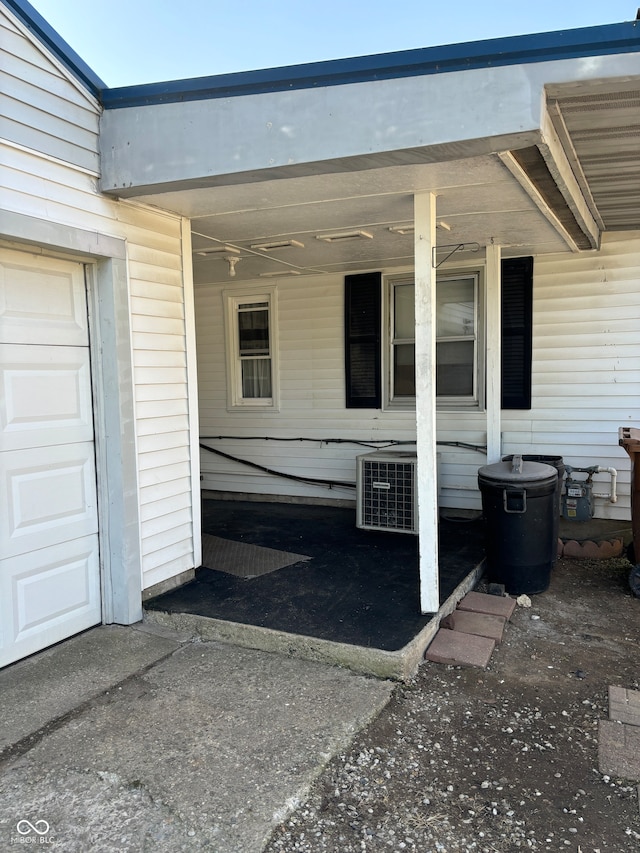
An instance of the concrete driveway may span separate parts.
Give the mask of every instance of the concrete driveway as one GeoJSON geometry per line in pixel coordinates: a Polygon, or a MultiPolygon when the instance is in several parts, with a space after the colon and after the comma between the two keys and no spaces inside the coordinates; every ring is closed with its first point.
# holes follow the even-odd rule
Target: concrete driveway
{"type": "Polygon", "coordinates": [[[198,642],[142,625],[99,627],[0,672],[0,850],[19,844],[50,845],[68,851],[213,851],[227,853],[260,851],[274,826],[298,806],[332,755],[347,746],[355,733],[377,714],[389,699],[393,685],[327,665],[211,642],[198,642]]]}

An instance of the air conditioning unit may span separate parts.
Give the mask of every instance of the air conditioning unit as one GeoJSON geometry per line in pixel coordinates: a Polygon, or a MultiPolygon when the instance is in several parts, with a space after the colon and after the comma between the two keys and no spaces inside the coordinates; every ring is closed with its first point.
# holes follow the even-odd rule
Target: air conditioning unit
{"type": "Polygon", "coordinates": [[[418,534],[417,503],[416,495],[417,459],[415,453],[400,451],[381,450],[357,457],[357,512],[356,527],[370,530],[418,534]]]}

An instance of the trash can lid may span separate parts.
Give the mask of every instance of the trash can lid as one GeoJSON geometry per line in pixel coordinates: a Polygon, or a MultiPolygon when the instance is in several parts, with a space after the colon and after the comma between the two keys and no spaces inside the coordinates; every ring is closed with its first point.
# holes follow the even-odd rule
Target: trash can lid
{"type": "Polygon", "coordinates": [[[481,467],[478,472],[478,480],[495,484],[514,485],[521,487],[528,485],[541,485],[548,482],[556,483],[558,476],[556,468],[550,465],[538,462],[524,460],[522,456],[514,455],[512,459],[481,467]]]}

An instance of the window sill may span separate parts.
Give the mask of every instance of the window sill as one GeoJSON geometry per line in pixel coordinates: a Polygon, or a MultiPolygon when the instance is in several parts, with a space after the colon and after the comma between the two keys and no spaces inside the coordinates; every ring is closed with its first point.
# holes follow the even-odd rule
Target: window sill
{"type": "MultiPolygon", "coordinates": [[[[485,412],[485,407],[476,401],[465,402],[463,401],[440,401],[436,400],[436,411],[441,412],[485,412]]],[[[390,401],[385,404],[384,411],[415,411],[416,406],[414,398],[409,401],[390,401]]]]}
{"type": "Polygon", "coordinates": [[[227,412],[231,413],[246,412],[275,413],[279,413],[280,409],[279,406],[271,404],[267,405],[245,404],[228,404],[226,408],[227,412]]]}

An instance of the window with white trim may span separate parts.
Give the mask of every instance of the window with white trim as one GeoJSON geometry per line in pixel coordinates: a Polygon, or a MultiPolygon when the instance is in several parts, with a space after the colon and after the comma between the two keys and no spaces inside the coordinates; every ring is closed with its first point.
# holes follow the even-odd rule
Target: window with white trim
{"type": "MultiPolygon", "coordinates": [[[[481,403],[482,389],[480,334],[481,300],[479,272],[473,272],[439,276],[436,285],[436,394],[439,406],[476,406],[481,403]]],[[[415,338],[414,283],[412,279],[389,279],[388,283],[388,401],[390,405],[415,402],[415,338]]]]}
{"type": "Polygon", "coordinates": [[[276,291],[274,287],[258,291],[225,291],[224,296],[226,305],[228,400],[229,407],[254,409],[277,408],[278,400],[277,390],[276,309],[276,291]]]}

